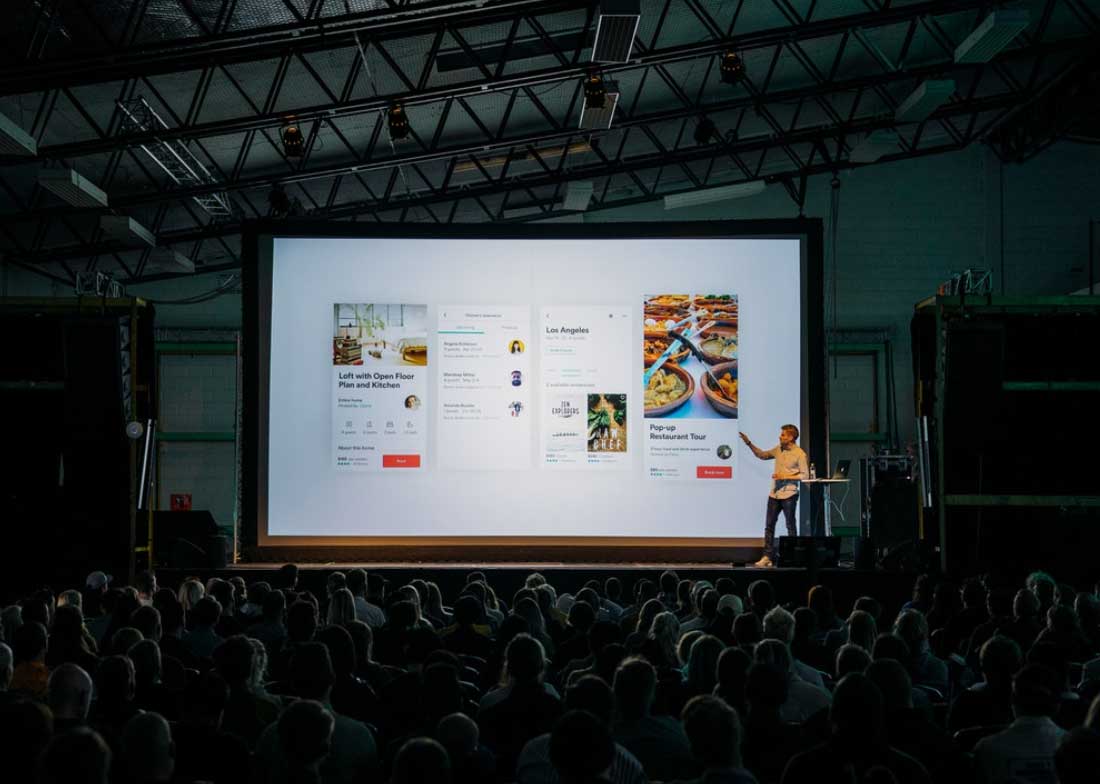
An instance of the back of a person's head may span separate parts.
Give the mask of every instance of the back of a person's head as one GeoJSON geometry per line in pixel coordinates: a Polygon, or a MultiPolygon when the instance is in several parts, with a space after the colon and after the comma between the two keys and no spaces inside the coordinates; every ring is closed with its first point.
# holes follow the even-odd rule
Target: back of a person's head
{"type": "Polygon", "coordinates": [[[597,591],[591,587],[585,587],[578,592],[575,597],[577,602],[583,602],[589,604],[597,614],[601,607],[601,603],[599,595],[597,591]]]}
{"type": "Polygon", "coordinates": [[[1070,663],[1064,648],[1052,642],[1035,642],[1028,651],[1024,661],[1028,664],[1036,664],[1045,666],[1056,673],[1063,688],[1067,688],[1070,668],[1070,663]]]}
{"type": "Polygon", "coordinates": [[[229,686],[223,677],[215,670],[209,670],[189,685],[187,691],[187,699],[182,702],[185,715],[210,722],[217,722],[224,710],[229,698],[229,686]]]}
{"type": "Polygon", "coordinates": [[[94,678],[96,698],[102,704],[118,705],[133,700],[136,683],[134,665],[126,655],[112,655],[101,660],[94,678]]]}
{"type": "Polygon", "coordinates": [[[357,620],[348,623],[345,628],[351,636],[355,647],[357,666],[362,663],[370,660],[373,650],[373,632],[369,625],[362,621],[357,620]]]}
{"type": "Polygon", "coordinates": [[[853,610],[860,610],[866,612],[872,616],[877,624],[881,616],[882,608],[881,604],[876,598],[869,596],[862,596],[857,599],[853,605],[853,610]]]}
{"type": "Polygon", "coordinates": [[[788,646],[780,640],[766,639],[757,644],[754,650],[753,659],[756,662],[768,663],[774,665],[784,672],[790,673],[793,666],[793,660],[788,646]]]}
{"type": "Polygon", "coordinates": [[[721,597],[716,589],[706,589],[701,595],[699,599],[700,614],[705,618],[712,619],[717,615],[719,601],[721,597]]]}
{"type": "Polygon", "coordinates": [[[912,654],[918,654],[927,640],[929,632],[927,622],[923,613],[915,609],[909,609],[901,612],[894,623],[894,632],[900,636],[907,644],[912,654]]]}
{"type": "Polygon", "coordinates": [[[643,604],[647,601],[654,598],[659,594],[658,585],[651,580],[643,577],[636,585],[638,604],[643,604]]]}
{"type": "Polygon", "coordinates": [[[310,602],[299,600],[293,603],[287,612],[287,636],[290,641],[296,643],[308,642],[314,637],[318,622],[317,609],[310,602]]]}
{"type": "Polygon", "coordinates": [[[213,656],[215,665],[219,673],[230,686],[236,686],[249,682],[252,676],[254,660],[253,647],[245,635],[234,635],[226,640],[215,649],[213,656]]]}
{"type": "Polygon", "coordinates": [[[584,710],[569,710],[558,719],[553,728],[550,739],[550,761],[562,784],[595,784],[611,765],[615,754],[614,742],[606,722],[584,710]]]}
{"type": "Polygon", "coordinates": [[[725,647],[720,639],[712,635],[704,634],[692,645],[689,656],[687,671],[687,681],[690,687],[708,693],[712,690],[717,683],[717,670],[719,658],[725,647]]]}
{"type": "Polygon", "coordinates": [[[348,630],[341,626],[329,626],[319,632],[317,636],[317,641],[325,645],[329,652],[334,672],[338,676],[353,675],[356,669],[356,654],[354,642],[348,630]]]}
{"type": "Polygon", "coordinates": [[[589,627],[587,634],[590,652],[597,654],[606,646],[619,642],[622,636],[620,628],[617,624],[607,621],[598,621],[589,627]]]}
{"type": "Polygon", "coordinates": [[[874,743],[881,735],[884,713],[883,697],[878,688],[867,675],[859,673],[846,675],[837,685],[833,694],[833,700],[829,714],[834,736],[845,741],[874,743]]]}
{"type": "Polygon", "coordinates": [[[611,687],[599,677],[592,675],[585,675],[570,686],[565,695],[565,709],[586,711],[597,717],[604,724],[610,724],[614,708],[614,697],[611,687]]]}
{"type": "Polygon", "coordinates": [[[888,658],[908,663],[912,655],[908,644],[897,633],[882,633],[875,639],[872,651],[872,659],[888,658]]]}
{"type": "Polygon", "coordinates": [[[330,750],[335,723],[333,715],[321,702],[307,699],[302,699],[294,702],[284,710],[278,720],[276,729],[282,751],[293,779],[293,774],[314,768],[327,756],[330,750]]]}
{"type": "Polygon", "coordinates": [[[568,611],[568,621],[569,625],[580,633],[586,634],[591,627],[596,621],[597,616],[596,611],[590,604],[582,601],[575,601],[568,611]]]}
{"type": "Polygon", "coordinates": [[[738,767],[741,762],[741,726],[735,711],[722,700],[709,694],[691,698],[680,715],[694,758],[705,768],[738,767]]]}
{"type": "Polygon", "coordinates": [[[35,621],[25,622],[16,629],[13,638],[11,647],[15,666],[27,662],[35,661],[41,659],[46,653],[48,637],[46,628],[42,623],[35,621]]]}
{"type": "Polygon", "coordinates": [[[751,610],[761,618],[775,605],[774,592],[772,585],[766,580],[761,579],[753,582],[749,585],[748,594],[751,604],[751,610]]]}
{"type": "Polygon", "coordinates": [[[129,648],[127,655],[134,664],[136,684],[140,687],[145,687],[152,684],[161,682],[162,662],[161,652],[157,643],[152,640],[146,639],[138,642],[129,648]]]}
{"type": "Polygon", "coordinates": [[[1012,686],[1012,702],[1014,713],[1018,716],[1053,716],[1058,710],[1062,688],[1062,682],[1057,672],[1041,664],[1027,664],[1014,675],[1012,686]]]}
{"type": "Polygon", "coordinates": [[[1022,589],[1015,594],[1012,603],[1012,615],[1018,619],[1034,618],[1038,616],[1041,608],[1039,599],[1032,590],[1022,589]]]}
{"type": "Polygon", "coordinates": [[[1056,604],[1048,609],[1047,613],[1046,624],[1048,629],[1055,633],[1064,634],[1068,634],[1075,631],[1079,628],[1079,624],[1076,612],[1071,607],[1060,604],[1056,604]]]}
{"type": "Polygon", "coordinates": [[[479,623],[484,613],[482,601],[472,594],[464,594],[457,599],[453,607],[455,623],[460,626],[471,626],[479,623]]]}
{"type": "Polygon", "coordinates": [[[407,664],[419,664],[424,662],[430,654],[441,648],[442,644],[437,633],[431,627],[416,627],[406,633],[404,643],[404,653],[407,664]]]}
{"type": "Polygon", "coordinates": [[[657,678],[655,668],[646,658],[636,656],[625,659],[618,667],[614,675],[613,688],[616,708],[620,716],[627,721],[641,718],[648,714],[655,699],[657,678]]]}
{"type": "Polygon", "coordinates": [[[106,653],[116,655],[126,655],[131,647],[144,639],[143,635],[137,628],[130,626],[126,626],[116,630],[106,645],[106,653]]]}
{"type": "Polygon", "coordinates": [[[963,584],[961,590],[961,599],[964,606],[968,608],[978,607],[979,608],[983,607],[986,599],[986,590],[981,580],[974,578],[969,578],[963,584]]]}
{"type": "Polygon", "coordinates": [[[427,737],[415,737],[403,743],[395,756],[390,784],[449,784],[451,777],[451,765],[447,750],[437,741],[427,737]]]}
{"type": "Polygon", "coordinates": [[[777,640],[789,644],[793,640],[795,625],[795,620],[793,615],[782,607],[776,606],[767,612],[763,619],[763,635],[765,639],[777,640]]]}
{"type": "Polygon", "coordinates": [[[838,680],[848,674],[856,672],[862,673],[866,671],[872,660],[868,651],[860,646],[847,642],[838,649],[835,658],[835,675],[838,680]]]}
{"type": "Polygon", "coordinates": [[[128,720],[123,730],[122,743],[123,755],[132,781],[141,783],[150,782],[170,782],[174,769],[174,747],[169,724],[160,714],[153,712],[145,712],[137,714],[128,720]]]}
{"type": "Polygon", "coordinates": [[[299,569],[297,565],[292,563],[288,563],[279,568],[274,579],[272,581],[273,587],[293,590],[297,584],[299,573],[299,569]]]}
{"type": "Polygon", "coordinates": [[[160,615],[162,634],[175,634],[181,630],[185,622],[185,612],[182,605],[174,595],[166,598],[157,608],[160,615]]]}
{"type": "Polygon", "coordinates": [[[311,642],[301,644],[295,648],[290,664],[290,679],[296,695],[304,699],[325,701],[335,680],[335,675],[328,649],[321,643],[311,642]]]}
{"type": "Polygon", "coordinates": [[[517,634],[508,644],[505,653],[506,671],[509,677],[519,684],[532,684],[538,682],[542,675],[545,668],[545,654],[541,643],[526,633],[517,634]]]}
{"type": "Polygon", "coordinates": [[[222,607],[220,602],[215,598],[211,596],[205,596],[197,602],[192,613],[193,620],[197,626],[213,627],[217,624],[222,612],[222,607]]]}
{"type": "Polygon", "coordinates": [[[146,640],[159,641],[162,635],[162,626],[161,613],[154,606],[141,606],[131,615],[130,622],[131,626],[139,631],[146,640]]]}
{"type": "Polygon", "coordinates": [[[907,670],[900,662],[892,659],[878,659],[869,665],[866,670],[866,675],[878,688],[882,696],[884,710],[888,712],[912,708],[912,683],[907,670]]]}
{"type": "Polygon", "coordinates": [[[863,610],[853,610],[848,619],[848,641],[864,647],[870,654],[877,634],[877,625],[873,615],[863,610]]]}
{"type": "Polygon", "coordinates": [[[35,760],[50,740],[53,730],[53,719],[48,708],[40,703],[29,699],[18,699],[0,703],[0,780],[16,782],[33,780],[35,760]]]}
{"type": "Polygon", "coordinates": [[[834,613],[834,604],[833,595],[831,589],[826,586],[818,584],[812,587],[808,594],[807,607],[815,612],[819,618],[831,618],[834,613]]]}
{"type": "Polygon", "coordinates": [[[739,614],[733,621],[733,633],[736,643],[740,646],[746,648],[753,646],[761,640],[763,635],[760,617],[752,612],[739,614]]]}
{"type": "Polygon", "coordinates": [[[13,676],[14,660],[13,652],[7,644],[0,642],[0,692],[6,691],[13,676]]]}
{"type": "Polygon", "coordinates": [[[607,577],[603,585],[604,593],[609,600],[617,602],[622,594],[622,584],[618,577],[607,577]]]}
{"type": "Polygon", "coordinates": [[[667,570],[660,575],[659,582],[660,590],[665,593],[672,594],[676,592],[679,581],[679,577],[675,571],[667,570]]]}
{"type": "Polygon", "coordinates": [[[443,746],[451,758],[456,760],[462,756],[473,753],[477,749],[479,742],[479,729],[477,724],[468,716],[460,712],[456,712],[443,717],[439,722],[436,729],[436,738],[443,746]]]}
{"type": "Polygon", "coordinates": [[[733,685],[744,682],[747,672],[752,663],[752,659],[744,649],[737,647],[729,647],[722,650],[718,658],[716,669],[718,684],[726,686],[733,685]]]}
{"type": "Polygon", "coordinates": [[[1100,768],[1100,732],[1087,728],[1076,728],[1063,737],[1056,750],[1054,760],[1059,784],[1095,784],[1100,768]]]}
{"type": "Polygon", "coordinates": [[[38,779],[41,784],[108,784],[111,765],[111,750],[99,734],[87,727],[78,727],[57,735],[49,742],[39,762],[38,779]]]}
{"type": "Polygon", "coordinates": [[[286,598],[284,593],[280,590],[270,590],[264,594],[262,601],[262,616],[264,621],[270,623],[282,622],[286,609],[286,598]]]}
{"type": "Polygon", "coordinates": [[[751,711],[761,711],[777,713],[788,698],[790,680],[787,673],[774,664],[757,661],[750,666],[746,677],[745,695],[751,711]]]}
{"type": "Polygon", "coordinates": [[[1022,659],[1021,649],[1017,642],[1009,637],[1001,635],[994,635],[981,646],[979,658],[980,669],[987,682],[996,685],[1003,684],[1007,686],[1015,672],[1019,670],[1022,659]]]}

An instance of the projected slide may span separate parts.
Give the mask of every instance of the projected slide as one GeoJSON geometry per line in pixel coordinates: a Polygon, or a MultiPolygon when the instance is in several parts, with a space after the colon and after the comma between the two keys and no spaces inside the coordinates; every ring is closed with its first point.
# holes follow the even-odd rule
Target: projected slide
{"type": "Polygon", "coordinates": [[[761,446],[771,446],[784,422],[801,422],[803,390],[802,253],[799,239],[512,240],[275,237],[260,260],[261,280],[270,287],[270,309],[262,315],[267,354],[268,411],[260,458],[266,468],[267,537],[760,537],[772,465],[751,458],[738,435],[744,430],[761,446]]]}

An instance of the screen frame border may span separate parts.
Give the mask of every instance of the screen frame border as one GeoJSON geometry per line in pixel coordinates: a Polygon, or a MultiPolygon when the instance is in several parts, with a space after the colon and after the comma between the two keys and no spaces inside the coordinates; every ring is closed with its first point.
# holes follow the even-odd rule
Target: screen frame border
{"type": "MultiPolygon", "coordinates": [[[[267,431],[261,425],[270,415],[262,369],[266,368],[270,349],[270,278],[261,280],[260,245],[277,237],[363,239],[382,238],[526,240],[713,239],[801,239],[802,386],[801,443],[814,463],[825,466],[828,454],[824,276],[824,228],[822,219],[801,217],[790,219],[594,223],[586,224],[462,224],[445,226],[395,223],[367,224],[300,219],[246,221],[242,229],[242,324],[243,410],[241,420],[241,509],[238,531],[242,561],[284,561],[292,558],[363,562],[439,561],[520,562],[584,561],[589,562],[667,562],[728,561],[746,557],[762,547],[762,538],[664,537],[271,537],[267,535],[266,500],[267,431]]],[[[812,502],[800,504],[801,524],[818,534],[820,512],[812,502]]]]}

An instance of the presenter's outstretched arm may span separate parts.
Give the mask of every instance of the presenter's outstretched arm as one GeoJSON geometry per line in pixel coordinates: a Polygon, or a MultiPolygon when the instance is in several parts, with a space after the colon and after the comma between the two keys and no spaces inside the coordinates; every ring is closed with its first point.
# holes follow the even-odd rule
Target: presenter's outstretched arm
{"type": "Polygon", "coordinates": [[[774,454],[760,449],[753,444],[747,434],[741,432],[740,437],[758,459],[765,460],[774,459],[774,454]]]}

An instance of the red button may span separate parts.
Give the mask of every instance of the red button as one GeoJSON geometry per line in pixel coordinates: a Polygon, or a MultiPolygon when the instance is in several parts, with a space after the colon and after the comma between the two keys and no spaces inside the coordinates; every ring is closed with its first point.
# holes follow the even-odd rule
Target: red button
{"type": "Polygon", "coordinates": [[[402,455],[387,455],[382,456],[382,466],[385,468],[420,468],[420,454],[402,455]]]}
{"type": "Polygon", "coordinates": [[[728,466],[697,466],[697,478],[702,479],[728,479],[732,478],[732,467],[728,466]]]}

